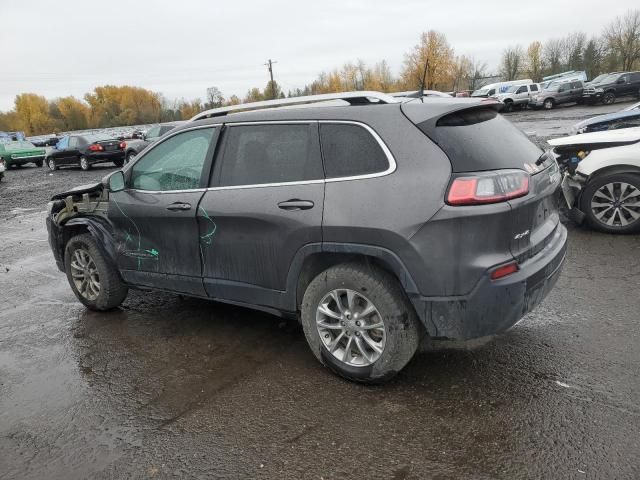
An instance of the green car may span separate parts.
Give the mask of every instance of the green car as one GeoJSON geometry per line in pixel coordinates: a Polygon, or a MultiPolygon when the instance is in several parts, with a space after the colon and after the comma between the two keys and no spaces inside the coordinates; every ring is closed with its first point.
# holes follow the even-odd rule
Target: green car
{"type": "Polygon", "coordinates": [[[0,140],[0,160],[4,160],[6,168],[16,165],[20,166],[29,163],[34,163],[37,167],[42,167],[45,154],[45,149],[36,147],[31,143],[27,141],[19,141],[1,142],[0,140]]]}

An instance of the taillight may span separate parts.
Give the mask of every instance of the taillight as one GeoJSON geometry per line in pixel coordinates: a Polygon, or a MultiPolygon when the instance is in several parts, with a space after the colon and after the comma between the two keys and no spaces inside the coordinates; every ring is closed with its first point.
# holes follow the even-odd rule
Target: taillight
{"type": "Polygon", "coordinates": [[[457,206],[464,205],[471,205],[497,203],[527,195],[529,191],[529,181],[530,177],[528,173],[518,170],[510,170],[506,171],[498,171],[466,176],[460,176],[454,179],[449,188],[446,200],[448,204],[457,206]]]}
{"type": "Polygon", "coordinates": [[[125,149],[127,145],[126,142],[122,141],[121,143],[120,141],[119,148],[121,149],[125,149]]]}
{"type": "Polygon", "coordinates": [[[518,265],[515,261],[499,267],[493,270],[490,275],[491,280],[496,280],[500,279],[517,272],[519,269],[518,265]]]}
{"type": "Polygon", "coordinates": [[[95,152],[104,150],[103,146],[99,144],[93,144],[88,147],[88,149],[91,151],[95,152]]]}

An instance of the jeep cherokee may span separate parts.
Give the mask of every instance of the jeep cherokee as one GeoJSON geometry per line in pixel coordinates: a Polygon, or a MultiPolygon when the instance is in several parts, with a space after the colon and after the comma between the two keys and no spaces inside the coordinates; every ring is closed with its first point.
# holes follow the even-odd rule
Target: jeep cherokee
{"type": "Polygon", "coordinates": [[[129,164],[97,183],[53,196],[47,221],[50,243],[59,269],[65,273],[77,298],[90,309],[109,310],[123,303],[129,288],[152,288],[247,306],[300,319],[308,344],[319,361],[341,376],[360,382],[380,382],[392,377],[409,362],[425,334],[433,338],[468,339],[504,332],[542,301],[556,281],[564,261],[567,233],[559,219],[556,201],[560,177],[554,156],[543,152],[497,112],[501,105],[493,100],[441,99],[401,101],[377,92],[354,92],[227,107],[205,112],[161,138],[129,164]],[[330,99],[335,101],[306,108],[265,108],[330,99]]]}

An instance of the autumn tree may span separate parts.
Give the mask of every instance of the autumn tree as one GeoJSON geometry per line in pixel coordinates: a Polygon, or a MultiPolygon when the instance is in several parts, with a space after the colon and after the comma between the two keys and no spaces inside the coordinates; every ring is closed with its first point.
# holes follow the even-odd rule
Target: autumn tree
{"type": "Polygon", "coordinates": [[[17,96],[16,95],[15,104],[16,124],[14,125],[16,130],[24,131],[28,135],[34,135],[47,133],[51,133],[55,128],[55,123],[49,114],[49,103],[45,97],[30,93],[25,93],[17,96]]]}
{"type": "Polygon", "coordinates": [[[178,109],[180,112],[182,120],[188,120],[203,110],[203,107],[200,99],[195,99],[191,101],[185,101],[183,98],[178,104],[178,109]]]}
{"type": "Polygon", "coordinates": [[[422,84],[424,73],[426,67],[425,88],[430,89],[444,88],[450,85],[454,67],[454,52],[447,40],[445,35],[434,30],[422,33],[419,43],[405,56],[404,65],[401,75],[403,87],[407,89],[419,89],[422,84]]]}
{"type": "Polygon", "coordinates": [[[514,80],[518,77],[523,66],[523,54],[522,47],[519,45],[506,48],[503,52],[501,62],[501,74],[505,80],[509,81],[514,80]]]}
{"type": "Polygon", "coordinates": [[[526,66],[527,74],[534,82],[538,82],[542,81],[544,69],[544,65],[542,53],[542,45],[539,41],[530,42],[526,52],[526,66]]]}
{"type": "Polygon", "coordinates": [[[156,93],[139,87],[107,85],[95,88],[93,93],[88,93],[84,97],[90,108],[90,115],[89,122],[90,126],[95,128],[122,125],[132,125],[159,122],[161,115],[161,109],[160,96],[156,93]]]}
{"type": "Polygon", "coordinates": [[[617,58],[620,63],[620,70],[625,71],[632,70],[637,63],[640,62],[640,10],[630,10],[622,17],[618,17],[610,24],[605,28],[604,35],[608,47],[617,58]]]}
{"type": "Polygon", "coordinates": [[[62,131],[83,130],[88,128],[89,106],[72,96],[60,98],[50,103],[56,107],[59,114],[59,125],[57,126],[57,130],[62,131]]]}
{"type": "Polygon", "coordinates": [[[207,88],[206,95],[207,100],[204,106],[206,109],[210,109],[222,107],[225,103],[225,99],[221,91],[217,87],[214,86],[207,88]]]}

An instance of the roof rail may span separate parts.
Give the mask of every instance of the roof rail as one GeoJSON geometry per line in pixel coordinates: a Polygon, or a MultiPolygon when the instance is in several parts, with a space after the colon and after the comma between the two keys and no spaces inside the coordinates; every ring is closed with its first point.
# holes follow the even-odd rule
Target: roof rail
{"type": "Polygon", "coordinates": [[[194,121],[220,116],[226,115],[230,113],[282,107],[301,105],[324,102],[335,100],[342,100],[347,102],[351,105],[382,104],[398,103],[399,100],[384,93],[373,91],[358,91],[354,92],[347,92],[323,94],[262,101],[236,105],[212,109],[201,112],[189,120],[194,121]]]}

